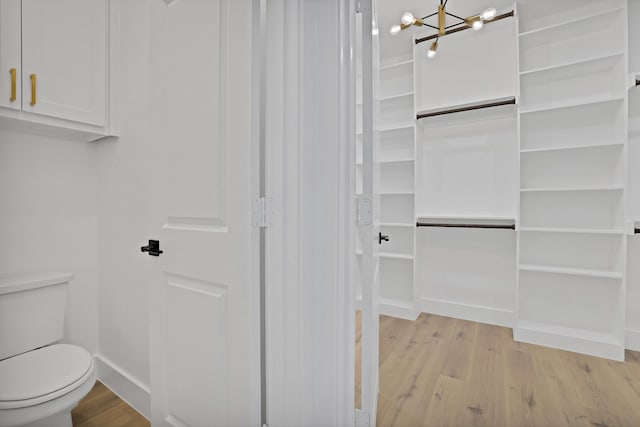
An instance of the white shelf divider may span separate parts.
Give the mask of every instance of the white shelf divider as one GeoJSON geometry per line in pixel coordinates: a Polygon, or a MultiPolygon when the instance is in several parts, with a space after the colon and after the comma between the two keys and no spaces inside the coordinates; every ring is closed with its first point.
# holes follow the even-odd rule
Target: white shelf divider
{"type": "Polygon", "coordinates": [[[538,232],[561,233],[569,233],[592,234],[602,234],[621,235],[625,234],[623,229],[602,229],[570,228],[546,227],[526,227],[520,226],[518,231],[531,232],[538,232]]]}
{"type": "Polygon", "coordinates": [[[614,279],[623,279],[623,274],[619,272],[600,270],[593,270],[573,268],[567,268],[526,264],[520,264],[520,270],[539,272],[553,273],[570,275],[614,279]]]}

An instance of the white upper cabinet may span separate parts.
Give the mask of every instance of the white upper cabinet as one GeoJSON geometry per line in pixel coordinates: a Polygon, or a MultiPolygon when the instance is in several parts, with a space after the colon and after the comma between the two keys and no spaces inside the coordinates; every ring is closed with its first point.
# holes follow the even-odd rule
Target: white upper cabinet
{"type": "Polygon", "coordinates": [[[118,58],[114,54],[117,38],[115,6],[108,0],[3,0],[0,5],[0,74],[3,78],[0,87],[0,108],[0,122],[0,126],[15,130],[91,141],[115,133],[115,91],[115,64],[109,62],[109,58],[118,58]],[[10,100],[13,87],[17,93],[15,102],[10,100]],[[15,85],[11,71],[16,68],[15,85]]]}
{"type": "Polygon", "coordinates": [[[22,0],[22,43],[23,51],[22,64],[23,110],[39,114],[100,126],[105,125],[107,41],[107,5],[105,0],[22,0]],[[35,83],[31,82],[35,75],[35,83]]]}
{"type": "Polygon", "coordinates": [[[20,71],[21,67],[21,48],[20,41],[21,33],[20,10],[21,4],[20,0],[2,0],[0,3],[0,107],[16,110],[21,110],[21,75],[20,71]]]}

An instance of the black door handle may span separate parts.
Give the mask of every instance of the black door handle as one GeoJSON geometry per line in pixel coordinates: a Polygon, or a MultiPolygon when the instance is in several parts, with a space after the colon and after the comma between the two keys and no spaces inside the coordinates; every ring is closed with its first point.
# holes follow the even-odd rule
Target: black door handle
{"type": "Polygon", "coordinates": [[[149,244],[146,246],[141,247],[141,252],[147,252],[151,256],[156,256],[156,257],[163,253],[163,252],[160,248],[158,240],[149,240],[149,244]]]}
{"type": "Polygon", "coordinates": [[[378,239],[379,241],[380,246],[384,240],[385,241],[387,242],[389,241],[389,237],[388,235],[384,235],[380,232],[379,233],[378,239]]]}

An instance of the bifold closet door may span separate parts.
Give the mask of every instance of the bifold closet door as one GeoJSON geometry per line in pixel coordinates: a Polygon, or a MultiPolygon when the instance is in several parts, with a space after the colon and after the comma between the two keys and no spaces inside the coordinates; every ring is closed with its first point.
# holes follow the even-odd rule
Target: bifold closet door
{"type": "Polygon", "coordinates": [[[379,325],[379,260],[377,256],[378,247],[385,241],[380,233],[378,214],[380,204],[375,195],[376,172],[374,163],[373,58],[375,40],[371,37],[373,20],[371,0],[364,0],[360,17],[362,21],[362,158],[362,171],[361,219],[359,223],[359,234],[361,238],[362,258],[362,295],[361,383],[361,405],[357,414],[357,425],[375,425],[377,409],[378,381],[379,325]],[[372,214],[362,216],[366,205],[372,214]],[[373,236],[380,236],[377,240],[373,236]]]}

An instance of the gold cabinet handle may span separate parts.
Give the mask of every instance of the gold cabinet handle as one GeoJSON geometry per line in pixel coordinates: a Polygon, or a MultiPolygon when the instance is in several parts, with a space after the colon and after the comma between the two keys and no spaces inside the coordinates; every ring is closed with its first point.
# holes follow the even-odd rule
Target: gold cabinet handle
{"type": "Polygon", "coordinates": [[[31,85],[31,100],[30,105],[32,106],[36,105],[36,77],[35,73],[30,75],[31,85]]]}
{"type": "Polygon", "coordinates": [[[16,73],[16,69],[11,67],[10,71],[11,77],[11,97],[9,98],[10,102],[15,102],[17,98],[16,97],[16,82],[17,78],[16,73]]]}

